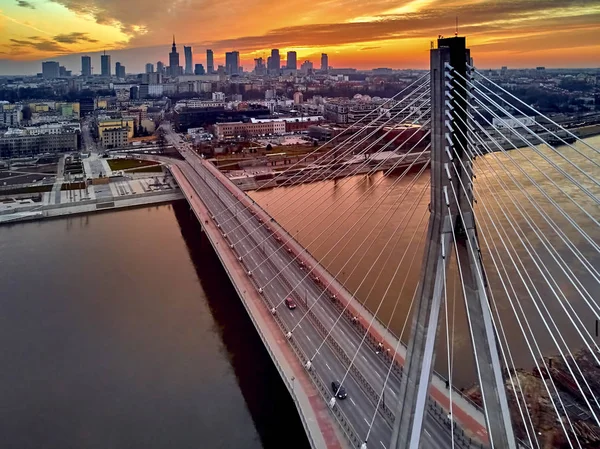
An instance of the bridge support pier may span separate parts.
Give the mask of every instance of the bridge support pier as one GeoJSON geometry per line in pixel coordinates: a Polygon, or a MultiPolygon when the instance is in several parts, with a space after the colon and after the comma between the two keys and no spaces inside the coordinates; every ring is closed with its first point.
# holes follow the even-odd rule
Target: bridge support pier
{"type": "Polygon", "coordinates": [[[468,105],[464,79],[451,74],[458,73],[467,78],[467,65],[471,60],[464,36],[438,40],[438,48],[431,51],[431,93],[432,121],[431,198],[427,245],[425,250],[420,281],[400,390],[390,449],[418,449],[428,400],[435,353],[435,343],[445,283],[444,269],[447,273],[452,248],[455,241],[457,261],[462,272],[465,302],[486,417],[489,439],[492,447],[514,449],[516,444],[511,422],[491,316],[487,299],[485,277],[480,259],[478,240],[472,210],[472,167],[470,155],[463,150],[469,147],[467,141],[468,105]],[[454,86],[463,85],[453,94],[454,86]],[[464,194],[463,185],[468,193],[464,194]]]}

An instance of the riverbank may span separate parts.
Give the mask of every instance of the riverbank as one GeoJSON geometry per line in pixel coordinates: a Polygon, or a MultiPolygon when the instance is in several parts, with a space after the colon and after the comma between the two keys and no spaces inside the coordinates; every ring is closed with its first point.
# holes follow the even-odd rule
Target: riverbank
{"type": "MultiPolygon", "coordinates": [[[[537,433],[536,437],[542,449],[559,449],[571,447],[561,428],[557,424],[557,418],[553,403],[559,399],[554,392],[551,398],[545,387],[544,382],[555,385],[561,400],[568,413],[578,439],[583,449],[591,449],[600,447],[600,428],[596,424],[586,404],[587,399],[583,397],[577,386],[577,381],[581,384],[581,378],[574,379],[562,358],[558,357],[544,357],[544,363],[539,363],[540,368],[536,367],[531,370],[516,369],[505,373],[505,384],[515,432],[518,438],[527,442],[528,438],[514,392],[513,385],[520,386],[526,399],[532,423],[537,433]],[[552,383],[548,382],[551,378],[552,383]]],[[[597,397],[600,393],[600,369],[596,366],[594,358],[590,352],[584,349],[574,354],[575,361],[581,370],[592,393],[597,397]]],[[[468,390],[467,395],[475,402],[481,404],[480,390],[478,386],[468,390]]]]}
{"type": "Polygon", "coordinates": [[[124,209],[144,207],[166,203],[182,199],[184,198],[183,194],[178,190],[154,192],[143,195],[126,195],[119,198],[107,199],[98,199],[82,200],[77,202],[49,205],[40,205],[33,203],[23,203],[19,206],[7,209],[5,204],[0,206],[0,225],[21,222],[63,217],[107,211],[118,209],[124,209]]]}

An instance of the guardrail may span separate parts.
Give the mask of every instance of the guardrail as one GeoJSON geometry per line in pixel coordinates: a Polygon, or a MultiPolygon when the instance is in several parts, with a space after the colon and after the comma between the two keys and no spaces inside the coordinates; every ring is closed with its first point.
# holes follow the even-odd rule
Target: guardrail
{"type": "MultiPolygon", "coordinates": [[[[294,402],[298,405],[293,386],[285,374],[280,364],[268,345],[268,341],[245,302],[243,294],[239,290],[227,267],[210,235],[206,233],[229,277],[244,305],[267,350],[286,386],[291,393],[294,402]]],[[[362,442],[353,427],[339,407],[335,406],[333,408],[328,407],[333,418],[337,421],[347,440],[355,447],[359,447],[362,442]]],[[[308,370],[309,378],[315,386],[317,390],[324,399],[327,404],[330,397],[329,392],[318,375],[312,370],[308,370]]],[[[304,353],[292,337],[288,341],[298,360],[305,366],[308,359],[304,353]]],[[[273,315],[278,326],[284,335],[288,334],[288,330],[279,315],[273,315]]],[[[269,311],[272,307],[266,295],[259,294],[269,311]]],[[[310,435],[309,427],[302,413],[299,413],[301,419],[304,427],[310,435]]],[[[250,281],[258,293],[259,287],[254,279],[250,277],[250,281]]],[[[194,210],[198,220],[202,223],[202,219],[198,216],[194,210]]],[[[181,174],[189,180],[182,170],[181,174]]],[[[203,202],[207,210],[209,210],[208,206],[203,202]]],[[[314,443],[310,443],[314,448],[314,443]]]]}
{"type": "MultiPolygon", "coordinates": [[[[243,203],[247,209],[253,208],[263,215],[262,219],[266,224],[273,218],[245,193],[240,191],[235,184],[208,162],[201,160],[202,165],[211,172],[215,178],[221,178],[224,185],[232,196],[243,203]],[[239,193],[244,194],[240,199],[239,193]]],[[[345,319],[350,322],[351,326],[363,337],[366,333],[365,341],[375,350],[379,342],[360,321],[354,323],[352,314],[347,307],[343,314],[345,319]]],[[[365,390],[375,403],[379,403],[379,396],[373,388],[356,367],[352,364],[350,371],[355,379],[364,386],[365,390]]],[[[432,415],[450,429],[450,423],[443,408],[434,400],[429,400],[428,405],[432,411],[432,415]],[[434,410],[442,410],[438,414],[434,410]]],[[[455,442],[460,441],[466,447],[484,447],[481,443],[477,443],[466,435],[460,426],[454,425],[455,442]]],[[[324,273],[335,279],[325,268],[321,266],[307,249],[302,248],[313,260],[309,261],[296,254],[295,258],[316,267],[320,276],[324,273]]],[[[350,360],[343,350],[332,337],[328,336],[327,341],[330,347],[338,353],[346,365],[350,367],[350,360]]],[[[400,377],[402,376],[402,367],[390,353],[384,351],[381,356],[393,365],[391,370],[400,377]]],[[[309,316],[317,329],[323,336],[327,336],[327,331],[314,314],[310,311],[309,316]]],[[[379,408],[382,414],[389,422],[393,423],[394,415],[381,400],[379,408]]],[[[458,396],[464,399],[481,412],[481,407],[466,396],[459,390],[454,388],[458,396]]],[[[287,236],[287,240],[292,242],[301,247],[289,233],[275,222],[283,233],[287,236]]],[[[376,316],[374,319],[395,338],[399,338],[385,326],[376,316]]],[[[335,300],[336,305],[340,311],[344,309],[340,300],[335,300]]],[[[331,283],[328,289],[340,293],[331,283]]],[[[445,381],[445,377],[434,371],[435,375],[445,381]]],[[[353,297],[345,288],[341,286],[348,297],[353,297]]],[[[370,310],[361,304],[366,311],[373,317],[374,316],[370,310]]],[[[258,289],[256,282],[252,280],[253,285],[258,289]]],[[[327,288],[323,293],[327,295],[327,288]]]]}

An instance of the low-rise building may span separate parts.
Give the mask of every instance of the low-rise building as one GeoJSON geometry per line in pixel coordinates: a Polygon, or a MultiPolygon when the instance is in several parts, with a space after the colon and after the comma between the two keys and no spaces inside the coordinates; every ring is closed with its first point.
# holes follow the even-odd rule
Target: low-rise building
{"type": "Polygon", "coordinates": [[[20,105],[12,104],[6,102],[4,103],[0,103],[0,128],[7,127],[15,127],[20,125],[22,118],[22,108],[20,105]]]}
{"type": "Polygon", "coordinates": [[[16,132],[12,130],[0,136],[0,158],[30,157],[47,153],[58,153],[69,152],[78,150],[78,133],[66,131],[58,134],[28,134],[24,132],[16,132]]]}
{"type": "Polygon", "coordinates": [[[251,137],[268,134],[285,134],[285,122],[281,121],[266,121],[268,122],[259,121],[255,122],[253,121],[248,123],[241,122],[219,123],[215,125],[215,134],[217,138],[221,140],[230,138],[243,137],[241,138],[251,137]]]}
{"type": "Polygon", "coordinates": [[[135,125],[135,121],[134,117],[120,117],[116,118],[106,117],[99,117],[97,124],[97,134],[100,139],[102,139],[103,133],[107,130],[118,128],[123,128],[127,129],[128,133],[128,139],[134,138],[135,125]]]}
{"type": "Polygon", "coordinates": [[[306,116],[304,117],[290,117],[276,118],[260,119],[252,118],[250,122],[255,123],[283,122],[285,126],[283,132],[288,133],[307,130],[310,126],[318,124],[324,121],[324,116],[306,116]]]}
{"type": "Polygon", "coordinates": [[[129,131],[127,127],[119,127],[115,128],[105,129],[100,137],[100,141],[102,146],[107,149],[116,148],[120,148],[126,146],[128,142],[128,135],[129,131]]]}

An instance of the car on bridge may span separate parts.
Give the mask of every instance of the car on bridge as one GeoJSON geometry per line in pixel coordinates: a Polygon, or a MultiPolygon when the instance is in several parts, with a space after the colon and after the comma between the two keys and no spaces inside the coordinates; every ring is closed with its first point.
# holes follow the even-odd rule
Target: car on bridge
{"type": "Polygon", "coordinates": [[[337,381],[332,381],[331,385],[334,395],[339,399],[346,399],[347,397],[347,393],[344,387],[340,385],[341,384],[337,381]]]}
{"type": "Polygon", "coordinates": [[[288,308],[288,309],[293,310],[296,308],[296,305],[292,298],[289,297],[285,299],[285,303],[288,308]]]}

